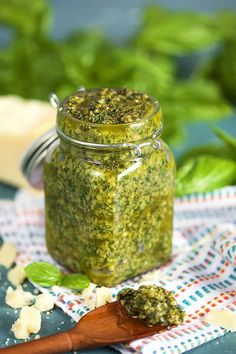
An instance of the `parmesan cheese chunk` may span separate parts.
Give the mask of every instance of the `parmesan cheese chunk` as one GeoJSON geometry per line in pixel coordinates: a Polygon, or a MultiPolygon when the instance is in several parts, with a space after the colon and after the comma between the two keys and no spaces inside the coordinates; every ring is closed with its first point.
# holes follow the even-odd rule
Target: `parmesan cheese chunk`
{"type": "Polygon", "coordinates": [[[14,334],[17,339],[26,339],[32,333],[36,334],[37,333],[38,333],[41,327],[41,316],[40,311],[36,309],[33,307],[26,306],[21,309],[20,315],[19,317],[15,322],[12,327],[12,330],[14,334]]]}
{"type": "Polygon", "coordinates": [[[96,304],[92,297],[92,294],[95,289],[96,289],[97,285],[91,282],[89,286],[82,291],[81,295],[82,297],[85,301],[87,305],[91,310],[94,309],[96,304]]]}
{"type": "Polygon", "coordinates": [[[10,268],[11,266],[14,262],[16,258],[17,250],[15,245],[9,242],[5,242],[0,249],[0,265],[2,265],[6,267],[6,268],[10,268]]]}
{"type": "Polygon", "coordinates": [[[13,331],[14,335],[17,339],[27,339],[29,335],[29,331],[27,330],[26,326],[20,318],[18,318],[13,324],[11,330],[13,331]]]}
{"type": "Polygon", "coordinates": [[[90,285],[81,292],[81,296],[86,300],[91,297],[92,293],[97,286],[97,285],[91,282],[90,281],[90,285]]]}
{"type": "Polygon", "coordinates": [[[233,311],[225,310],[214,309],[207,313],[207,314],[204,319],[208,324],[219,326],[231,331],[236,331],[236,313],[232,312],[233,311]]]}
{"type": "Polygon", "coordinates": [[[95,301],[94,301],[91,299],[86,299],[88,300],[84,300],[86,301],[86,305],[91,309],[89,310],[92,310],[96,308],[96,304],[95,301]]]}
{"type": "Polygon", "coordinates": [[[40,311],[49,311],[53,309],[54,305],[54,301],[53,297],[50,294],[44,293],[42,294],[41,294],[36,297],[36,301],[34,305],[34,307],[40,311]]]}
{"type": "Polygon", "coordinates": [[[96,307],[102,306],[106,304],[107,303],[111,302],[112,298],[112,289],[110,288],[105,287],[101,287],[96,289],[96,307]]]}
{"type": "Polygon", "coordinates": [[[8,272],[7,276],[9,281],[15,286],[17,286],[23,283],[23,282],[26,278],[27,277],[23,266],[19,265],[17,265],[9,271],[8,272]]]}
{"type": "Polygon", "coordinates": [[[26,292],[20,287],[22,286],[18,286],[16,290],[12,290],[14,289],[10,287],[7,289],[6,299],[6,303],[13,308],[20,308],[26,306],[27,306],[33,302],[34,296],[30,292],[26,292]]]}
{"type": "Polygon", "coordinates": [[[151,272],[148,272],[142,275],[140,281],[140,282],[145,281],[156,281],[160,279],[160,275],[161,275],[160,269],[158,269],[151,272]]]}
{"type": "Polygon", "coordinates": [[[41,327],[41,316],[40,311],[31,306],[26,306],[21,309],[20,316],[19,318],[25,323],[27,328],[30,333],[38,333],[41,327]]]}

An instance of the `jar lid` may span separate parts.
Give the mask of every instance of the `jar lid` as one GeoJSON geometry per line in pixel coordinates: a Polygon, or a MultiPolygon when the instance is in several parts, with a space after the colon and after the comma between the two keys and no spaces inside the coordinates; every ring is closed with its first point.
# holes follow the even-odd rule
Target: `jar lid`
{"type": "Polygon", "coordinates": [[[31,144],[23,156],[20,163],[20,168],[23,174],[31,186],[37,189],[43,189],[43,167],[46,155],[49,148],[58,138],[57,132],[55,127],[54,127],[47,131],[31,144]]]}

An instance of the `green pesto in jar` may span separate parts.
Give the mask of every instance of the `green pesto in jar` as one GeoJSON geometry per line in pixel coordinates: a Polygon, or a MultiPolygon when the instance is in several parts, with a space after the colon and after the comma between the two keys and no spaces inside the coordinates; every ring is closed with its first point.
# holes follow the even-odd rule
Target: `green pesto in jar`
{"type": "Polygon", "coordinates": [[[181,324],[184,320],[185,316],[185,312],[178,305],[176,301],[172,292],[167,290],[162,287],[154,285],[150,285],[148,286],[140,286],[138,290],[135,290],[131,288],[126,288],[121,291],[117,296],[117,300],[125,307],[127,311],[130,316],[138,318],[145,321],[149,325],[155,325],[159,324],[168,325],[174,325],[181,324]]]}
{"type": "Polygon", "coordinates": [[[152,135],[162,127],[162,117],[159,105],[148,95],[125,88],[123,89],[98,89],[79,91],[66,98],[60,105],[56,122],[61,142],[52,147],[47,156],[45,166],[46,235],[48,250],[57,261],[75,271],[83,272],[97,285],[111,286],[162,264],[171,257],[172,241],[173,197],[173,181],[175,166],[172,154],[166,144],[160,140],[160,146],[152,139],[152,135]],[[142,144],[140,157],[133,146],[126,146],[127,143],[142,144]],[[93,145],[86,146],[84,142],[93,145]]]}

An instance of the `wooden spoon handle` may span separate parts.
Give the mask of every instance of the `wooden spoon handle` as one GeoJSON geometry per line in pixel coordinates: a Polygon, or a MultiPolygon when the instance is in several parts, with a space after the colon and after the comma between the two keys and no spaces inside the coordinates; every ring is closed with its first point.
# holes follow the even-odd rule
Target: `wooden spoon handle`
{"type": "Polygon", "coordinates": [[[3,354],[51,354],[64,353],[72,350],[72,344],[70,336],[67,332],[63,332],[58,334],[41,338],[36,340],[34,340],[24,343],[9,347],[8,348],[0,349],[0,353],[3,354]]]}

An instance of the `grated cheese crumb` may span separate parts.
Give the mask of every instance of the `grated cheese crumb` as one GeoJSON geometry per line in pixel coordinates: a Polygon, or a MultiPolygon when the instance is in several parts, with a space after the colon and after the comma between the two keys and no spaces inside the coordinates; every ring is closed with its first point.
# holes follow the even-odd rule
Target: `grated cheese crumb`
{"type": "Polygon", "coordinates": [[[33,302],[34,298],[34,296],[29,292],[24,292],[21,286],[18,286],[16,290],[12,290],[14,289],[12,287],[8,287],[5,301],[7,302],[5,303],[13,308],[19,308],[24,307],[29,305],[33,302]]]}
{"type": "Polygon", "coordinates": [[[41,316],[40,311],[32,307],[27,306],[22,308],[19,317],[14,323],[12,326],[12,330],[14,334],[17,339],[27,339],[31,333],[35,333],[34,334],[38,333],[41,327],[41,316]]]}
{"type": "Polygon", "coordinates": [[[7,275],[8,279],[11,283],[12,285],[17,286],[23,283],[23,282],[26,278],[27,277],[23,266],[21,265],[16,265],[15,267],[10,270],[9,270],[7,275]]]}
{"type": "Polygon", "coordinates": [[[10,268],[11,266],[14,262],[16,258],[17,250],[15,245],[9,242],[6,242],[1,246],[0,251],[0,265],[2,265],[6,267],[6,268],[10,268]]]}
{"type": "Polygon", "coordinates": [[[36,301],[34,305],[35,308],[42,312],[52,310],[54,306],[54,301],[53,297],[50,294],[44,293],[42,294],[41,294],[36,297],[36,301]]]}
{"type": "Polygon", "coordinates": [[[206,322],[212,325],[214,325],[219,326],[231,331],[236,331],[236,313],[232,312],[233,311],[226,310],[212,309],[212,310],[208,312],[204,319],[205,321],[206,322]]]}

